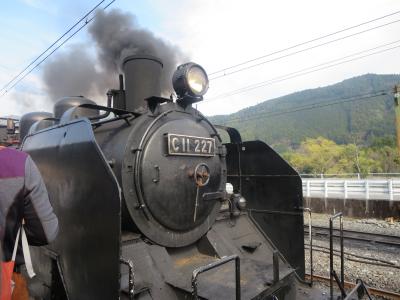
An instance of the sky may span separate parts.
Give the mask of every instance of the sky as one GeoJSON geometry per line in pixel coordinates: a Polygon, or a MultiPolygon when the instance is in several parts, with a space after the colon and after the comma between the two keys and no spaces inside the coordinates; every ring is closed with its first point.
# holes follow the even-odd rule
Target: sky
{"type": "MultiPolygon", "coordinates": [[[[348,78],[368,73],[387,74],[400,74],[400,11],[400,2],[393,0],[339,0],[331,1],[309,0],[300,1],[230,0],[150,0],[146,1],[116,0],[106,11],[116,9],[135,15],[137,23],[168,43],[179,48],[186,58],[203,66],[210,76],[210,87],[203,102],[198,103],[198,109],[207,115],[228,114],[264,101],[305,89],[311,89],[336,83],[348,78]],[[393,15],[286,51],[282,50],[389,14],[393,15]],[[355,58],[383,50],[387,51],[351,61],[355,58]],[[231,69],[227,68],[250,60],[254,61],[231,69]],[[255,85],[261,85],[257,88],[245,89],[255,85]],[[344,61],[350,62],[335,65],[344,61]]],[[[92,9],[100,0],[93,1],[61,0],[3,0],[0,12],[0,89],[5,85],[88,11],[92,9]]],[[[33,110],[52,112],[52,103],[43,79],[43,71],[46,66],[47,60],[6,93],[0,92],[0,116],[23,114],[33,110]]],[[[93,44],[86,27],[51,56],[55,57],[74,47],[82,47],[94,55],[93,44]]],[[[110,2],[105,0],[101,7],[110,2]]]]}

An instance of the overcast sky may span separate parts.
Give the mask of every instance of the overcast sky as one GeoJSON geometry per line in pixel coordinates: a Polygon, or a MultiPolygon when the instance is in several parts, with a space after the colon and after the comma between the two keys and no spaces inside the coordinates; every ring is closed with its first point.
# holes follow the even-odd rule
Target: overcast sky
{"type": "MultiPolygon", "coordinates": [[[[400,1],[390,0],[281,1],[187,0],[155,0],[145,1],[117,0],[107,10],[118,9],[135,15],[137,23],[171,44],[178,46],[189,59],[202,65],[210,73],[259,57],[267,56],[260,60],[218,73],[209,76],[219,78],[211,80],[208,94],[198,108],[207,115],[231,113],[260,102],[297,91],[324,86],[367,73],[389,74],[400,73],[400,13],[382,19],[324,39],[269,56],[268,54],[345,28],[400,11],[400,1]],[[315,70],[310,68],[331,61],[334,65],[344,56],[348,60],[390,48],[394,49],[353,61],[285,80],[287,74],[298,75],[297,71],[308,72],[315,70]],[[261,82],[262,87],[228,96],[232,92],[261,82]],[[322,46],[317,45],[340,38],[344,39],[322,46]],[[291,54],[312,46],[316,48],[291,55],[291,54]],[[382,27],[360,34],[355,34],[378,26],[382,27]],[[259,66],[242,70],[255,64],[259,66]],[[240,71],[233,74],[228,74],[233,71],[240,71]]],[[[5,0],[0,11],[0,89],[99,1],[5,0]]],[[[42,79],[43,65],[0,98],[0,115],[20,115],[31,110],[53,111],[42,79]]],[[[90,49],[93,45],[85,28],[54,54],[58,55],[76,45],[90,49]]]]}

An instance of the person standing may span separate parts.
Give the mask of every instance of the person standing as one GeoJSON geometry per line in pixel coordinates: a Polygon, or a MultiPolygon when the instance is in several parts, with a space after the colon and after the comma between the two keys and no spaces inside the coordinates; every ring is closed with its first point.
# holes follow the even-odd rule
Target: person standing
{"type": "MultiPolygon", "coordinates": [[[[58,220],[50,203],[47,191],[39,170],[31,158],[27,153],[13,149],[0,146],[0,237],[3,255],[3,266],[12,259],[14,246],[16,243],[17,235],[23,223],[28,243],[34,246],[40,246],[48,244],[56,238],[58,231],[58,220]]],[[[14,274],[13,277],[16,282],[12,299],[28,299],[26,284],[20,275],[20,269],[24,262],[22,252],[19,248],[15,260],[14,274]]],[[[0,293],[0,300],[4,290],[7,289],[2,285],[6,284],[3,279],[0,293]]]]}

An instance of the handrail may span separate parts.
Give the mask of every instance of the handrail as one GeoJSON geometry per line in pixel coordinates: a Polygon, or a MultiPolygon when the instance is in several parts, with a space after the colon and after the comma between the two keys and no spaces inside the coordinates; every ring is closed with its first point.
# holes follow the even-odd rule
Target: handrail
{"type": "Polygon", "coordinates": [[[311,208],[303,208],[303,211],[305,211],[309,213],[309,239],[310,257],[310,286],[314,285],[313,284],[313,247],[312,228],[312,212],[311,208]]]}
{"type": "Polygon", "coordinates": [[[336,281],[341,291],[342,297],[346,297],[346,294],[344,290],[344,259],[343,236],[343,220],[342,216],[344,215],[340,212],[330,217],[329,222],[329,231],[330,253],[330,298],[333,299],[333,278],[336,281]],[[339,217],[340,219],[340,258],[341,264],[340,281],[334,269],[333,262],[333,221],[339,217]]]}
{"type": "Polygon", "coordinates": [[[344,299],[345,300],[350,300],[354,293],[357,292],[357,295],[360,300],[364,295],[364,291],[370,300],[372,300],[368,290],[365,285],[361,279],[357,279],[356,282],[357,283],[356,285],[344,299]]]}
{"type": "Polygon", "coordinates": [[[197,278],[200,274],[220,266],[230,261],[235,260],[235,271],[236,293],[236,299],[239,300],[241,299],[240,278],[240,259],[238,255],[230,255],[232,256],[227,256],[223,257],[219,260],[211,263],[205,266],[202,266],[194,270],[192,274],[191,285],[192,283],[192,293],[193,299],[197,300],[198,299],[197,282],[197,278]]]}
{"type": "Polygon", "coordinates": [[[125,265],[128,266],[129,272],[129,280],[128,287],[129,299],[132,300],[134,299],[134,292],[135,288],[134,283],[134,276],[133,263],[131,260],[127,260],[122,258],[120,258],[120,262],[125,265]]]}

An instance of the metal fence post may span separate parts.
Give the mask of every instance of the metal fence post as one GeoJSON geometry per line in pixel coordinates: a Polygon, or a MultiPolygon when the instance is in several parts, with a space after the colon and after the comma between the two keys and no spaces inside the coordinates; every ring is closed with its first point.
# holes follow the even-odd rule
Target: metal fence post
{"type": "Polygon", "coordinates": [[[388,180],[389,196],[389,200],[392,201],[394,200],[393,191],[393,183],[392,179],[390,179],[388,180]]]}
{"type": "Polygon", "coordinates": [[[330,218],[329,223],[330,233],[329,237],[330,249],[330,299],[333,300],[333,261],[333,220],[334,219],[330,218]]]}
{"type": "Polygon", "coordinates": [[[326,179],[324,182],[324,197],[327,198],[328,198],[328,183],[326,179]]]}
{"type": "Polygon", "coordinates": [[[369,183],[368,180],[365,180],[365,191],[366,207],[366,212],[369,212],[369,201],[368,201],[370,197],[369,187],[369,183]]]}
{"type": "Polygon", "coordinates": [[[395,85],[394,90],[394,103],[396,124],[396,128],[397,144],[398,155],[400,155],[400,107],[399,103],[400,97],[400,85],[395,85]]]}

